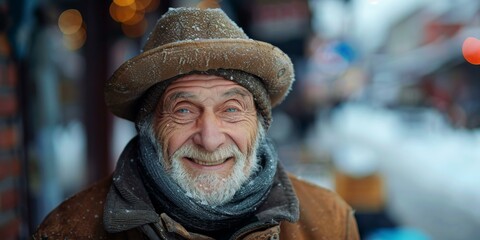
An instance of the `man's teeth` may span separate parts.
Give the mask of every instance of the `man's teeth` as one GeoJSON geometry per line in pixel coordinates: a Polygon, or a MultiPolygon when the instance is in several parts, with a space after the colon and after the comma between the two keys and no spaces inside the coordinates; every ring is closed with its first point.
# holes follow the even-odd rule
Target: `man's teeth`
{"type": "Polygon", "coordinates": [[[224,163],[228,158],[227,159],[223,159],[214,161],[204,161],[196,159],[191,158],[187,158],[189,159],[196,163],[200,165],[209,166],[218,165],[224,163]]]}

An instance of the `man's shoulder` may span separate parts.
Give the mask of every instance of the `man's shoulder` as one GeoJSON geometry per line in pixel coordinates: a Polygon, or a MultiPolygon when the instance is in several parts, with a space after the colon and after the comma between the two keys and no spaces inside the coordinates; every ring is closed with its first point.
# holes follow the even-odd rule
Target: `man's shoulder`
{"type": "Polygon", "coordinates": [[[282,236],[285,239],[339,239],[358,239],[358,232],[355,220],[353,216],[354,211],[338,194],[333,191],[306,181],[302,180],[295,176],[289,174],[292,185],[299,201],[300,213],[300,218],[298,222],[294,223],[286,222],[282,223],[282,236]]]}
{"type": "Polygon", "coordinates": [[[76,237],[86,237],[99,238],[106,234],[106,233],[103,227],[103,211],[106,197],[111,184],[111,177],[108,177],[101,180],[84,190],[76,194],[63,202],[47,215],[36,231],[33,237],[35,239],[46,239],[44,238],[52,239],[76,237]]]}

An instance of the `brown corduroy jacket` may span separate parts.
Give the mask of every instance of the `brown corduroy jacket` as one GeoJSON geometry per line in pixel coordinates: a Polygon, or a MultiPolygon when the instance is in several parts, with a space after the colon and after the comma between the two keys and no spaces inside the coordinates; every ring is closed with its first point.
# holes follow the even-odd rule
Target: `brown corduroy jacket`
{"type": "MultiPolygon", "coordinates": [[[[359,239],[358,229],[353,214],[353,210],[337,195],[331,191],[300,180],[293,176],[289,176],[299,201],[300,209],[300,219],[297,223],[283,222],[278,226],[259,231],[253,231],[241,238],[251,240],[257,239],[308,240],[324,239],[339,240],[348,239],[352,240],[359,239]]],[[[111,176],[95,184],[86,190],[77,194],[64,202],[49,214],[40,225],[32,238],[36,240],[69,239],[146,239],[142,232],[136,229],[114,234],[106,232],[103,225],[103,213],[105,200],[111,184],[111,176]]]]}

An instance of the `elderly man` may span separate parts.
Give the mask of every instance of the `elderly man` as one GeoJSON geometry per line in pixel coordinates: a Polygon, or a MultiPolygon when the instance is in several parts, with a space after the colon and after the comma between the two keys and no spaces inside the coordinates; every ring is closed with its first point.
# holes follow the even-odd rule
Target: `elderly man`
{"type": "Polygon", "coordinates": [[[142,53],[123,64],[106,83],[105,92],[107,105],[113,113],[136,123],[138,135],[125,147],[113,175],[65,201],[46,218],[34,235],[35,239],[277,239],[359,239],[352,209],[334,193],[290,176],[282,169],[274,149],[265,134],[271,122],[271,108],[282,101],[289,91],[294,78],[293,68],[290,59],[279,49],[267,43],[252,40],[219,9],[201,9],[182,8],[169,10],[158,22],[146,43],[142,53]]]}

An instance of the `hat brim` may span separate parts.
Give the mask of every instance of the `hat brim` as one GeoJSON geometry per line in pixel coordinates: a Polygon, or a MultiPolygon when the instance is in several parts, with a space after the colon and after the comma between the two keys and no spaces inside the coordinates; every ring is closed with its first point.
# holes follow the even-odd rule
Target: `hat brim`
{"type": "Polygon", "coordinates": [[[105,96],[106,104],[115,115],[129,120],[134,121],[138,110],[138,102],[146,91],[155,84],[174,77],[194,71],[206,71],[210,69],[232,69],[241,70],[261,78],[270,97],[272,107],[280,103],[288,92],[294,79],[293,66],[289,57],[277,47],[264,42],[248,39],[205,39],[207,40],[183,41],[167,44],[144,52],[122,64],[107,81],[105,85],[105,96]]]}

